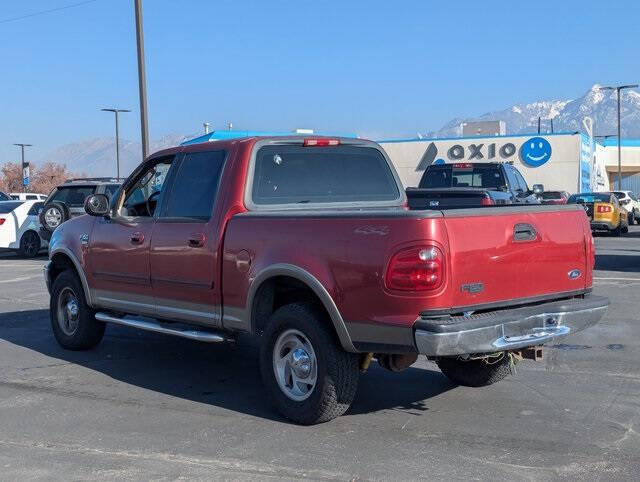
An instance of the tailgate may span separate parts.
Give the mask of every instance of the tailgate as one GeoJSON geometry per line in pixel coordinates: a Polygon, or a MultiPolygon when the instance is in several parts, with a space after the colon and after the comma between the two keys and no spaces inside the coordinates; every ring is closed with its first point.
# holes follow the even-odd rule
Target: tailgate
{"type": "Polygon", "coordinates": [[[454,188],[440,189],[418,188],[406,188],[409,208],[413,210],[428,209],[442,209],[474,207],[483,205],[483,201],[490,200],[489,196],[486,190],[482,189],[474,189],[454,188]]]}
{"type": "Polygon", "coordinates": [[[506,301],[516,301],[528,298],[548,297],[585,290],[587,277],[586,245],[583,210],[575,206],[550,206],[506,207],[443,212],[450,245],[453,308],[506,301]]]}

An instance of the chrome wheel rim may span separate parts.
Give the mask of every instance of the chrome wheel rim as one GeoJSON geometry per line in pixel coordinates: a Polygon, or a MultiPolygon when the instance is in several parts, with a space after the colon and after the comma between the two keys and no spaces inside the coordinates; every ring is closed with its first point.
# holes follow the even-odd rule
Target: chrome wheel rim
{"type": "Polygon", "coordinates": [[[58,325],[65,335],[69,336],[73,336],[78,327],[79,319],[79,306],[77,298],[75,294],[71,288],[65,287],[60,293],[58,297],[57,310],[57,317],[58,325]]]}
{"type": "Polygon", "coordinates": [[[60,223],[62,219],[62,216],[60,212],[57,208],[49,208],[45,213],[44,217],[46,223],[48,227],[52,228],[56,228],[60,223]]]}
{"type": "Polygon", "coordinates": [[[289,329],[280,334],[276,341],[273,352],[273,367],[276,380],[282,392],[289,398],[295,401],[304,401],[313,393],[317,380],[317,358],[311,342],[303,333],[295,329],[289,329]]]}

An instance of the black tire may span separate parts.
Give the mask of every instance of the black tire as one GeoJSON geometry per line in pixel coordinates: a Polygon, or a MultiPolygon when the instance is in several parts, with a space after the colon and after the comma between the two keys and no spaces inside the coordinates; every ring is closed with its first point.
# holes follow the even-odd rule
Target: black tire
{"type": "Polygon", "coordinates": [[[487,362],[483,360],[462,360],[456,357],[439,358],[436,362],[443,374],[453,382],[458,385],[473,387],[478,387],[487,386],[496,383],[504,378],[511,373],[509,356],[506,352],[501,359],[495,362],[487,362]]]}
{"type": "Polygon", "coordinates": [[[34,231],[26,231],[22,236],[20,240],[19,250],[18,252],[19,256],[26,258],[32,258],[36,257],[39,253],[41,248],[41,240],[38,234],[34,231]]]}
{"type": "Polygon", "coordinates": [[[71,350],[85,350],[93,348],[102,340],[105,330],[105,324],[94,319],[95,311],[87,305],[82,285],[76,273],[71,270],[66,270],[55,279],[51,290],[50,307],[50,317],[55,338],[62,347],[71,350]],[[75,300],[77,311],[71,324],[67,309],[68,303],[75,300]]]}
{"type": "MultiPolygon", "coordinates": [[[[303,303],[293,303],[280,308],[272,315],[268,326],[264,334],[260,357],[261,375],[269,398],[282,415],[293,422],[306,425],[321,423],[334,419],[347,411],[355,397],[359,375],[358,355],[343,351],[334,333],[328,329],[322,314],[313,304],[303,303]],[[288,396],[278,383],[274,359],[277,341],[293,331],[299,332],[310,342],[316,361],[316,381],[314,386],[308,391],[307,399],[297,401],[288,396]]],[[[289,372],[293,370],[289,365],[289,372]]]]}
{"type": "Polygon", "coordinates": [[[43,229],[49,232],[53,232],[59,225],[70,219],[70,213],[68,208],[64,203],[56,202],[51,202],[44,206],[39,216],[40,223],[43,229]],[[54,218],[56,222],[53,221],[54,218]]]}
{"type": "Polygon", "coordinates": [[[635,215],[633,209],[630,213],[629,211],[627,218],[627,222],[628,226],[630,226],[634,224],[634,219],[635,215]]]}
{"type": "Polygon", "coordinates": [[[614,229],[610,231],[611,235],[615,237],[619,237],[621,234],[622,230],[621,221],[620,221],[617,227],[614,229]]]}

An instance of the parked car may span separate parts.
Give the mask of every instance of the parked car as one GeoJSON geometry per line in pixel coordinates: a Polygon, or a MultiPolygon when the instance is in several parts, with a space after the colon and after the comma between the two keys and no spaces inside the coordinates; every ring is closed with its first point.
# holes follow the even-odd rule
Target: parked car
{"type": "Polygon", "coordinates": [[[542,204],[566,204],[568,199],[571,195],[566,191],[545,191],[540,194],[540,199],[542,204]]]}
{"type": "Polygon", "coordinates": [[[0,193],[0,201],[10,201],[11,199],[11,197],[3,192],[1,190],[0,193]]]}
{"type": "Polygon", "coordinates": [[[609,232],[615,236],[628,232],[628,212],[619,204],[617,196],[610,192],[599,192],[597,193],[581,193],[570,196],[568,200],[568,204],[578,204],[582,205],[590,221],[591,231],[605,231],[609,232]]]}
{"type": "Polygon", "coordinates": [[[52,235],[45,279],[51,294],[50,313],[53,332],[60,346],[77,351],[92,348],[102,340],[106,324],[112,323],[212,343],[234,340],[241,332],[261,337],[260,368],[267,395],[284,416],[303,425],[323,422],[345,413],[356,395],[359,375],[375,357],[380,365],[395,372],[410,367],[421,353],[436,362],[445,375],[458,384],[483,387],[504,378],[521,357],[538,358],[543,344],[595,324],[603,316],[609,300],[591,294],[594,248],[589,225],[581,207],[532,205],[484,207],[464,210],[409,211],[400,181],[387,155],[378,144],[360,139],[295,136],[239,139],[189,145],[157,152],[139,166],[110,202],[105,194],[89,195],[84,206],[88,214],[63,223],[52,235]]]}
{"type": "Polygon", "coordinates": [[[43,203],[39,201],[0,201],[0,248],[6,248],[18,251],[19,255],[29,258],[37,256],[41,249],[46,247],[47,243],[41,239],[38,233],[39,222],[38,221],[38,210],[42,207],[43,203]]]}
{"type": "Polygon", "coordinates": [[[437,209],[462,208],[486,205],[511,204],[541,204],[537,195],[543,191],[543,185],[534,185],[533,189],[529,189],[528,185],[520,173],[515,167],[508,163],[491,162],[487,163],[472,163],[465,162],[449,164],[431,164],[424,172],[417,188],[410,187],[406,189],[409,205],[412,209],[437,209]]]}
{"type": "Polygon", "coordinates": [[[39,231],[40,236],[44,239],[49,240],[53,231],[60,225],[71,218],[84,214],[84,202],[87,197],[93,194],[104,194],[110,198],[119,188],[123,181],[115,178],[77,178],[68,180],[51,191],[40,214],[40,223],[41,227],[39,231]]]}
{"type": "Polygon", "coordinates": [[[628,224],[632,225],[635,223],[640,223],[640,201],[632,191],[614,191],[613,193],[617,198],[620,204],[628,213],[628,224]]]}
{"type": "Polygon", "coordinates": [[[33,193],[8,193],[12,200],[34,201],[32,200],[39,201],[45,201],[47,197],[46,195],[33,193]]]}

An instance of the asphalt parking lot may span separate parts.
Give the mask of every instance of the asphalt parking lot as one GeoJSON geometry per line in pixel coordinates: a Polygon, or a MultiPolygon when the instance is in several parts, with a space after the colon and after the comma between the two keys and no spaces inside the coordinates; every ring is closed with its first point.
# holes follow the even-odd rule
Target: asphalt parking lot
{"type": "Polygon", "coordinates": [[[496,385],[480,389],[456,387],[425,359],[399,375],[374,367],[362,377],[356,401],[347,415],[320,426],[300,427],[287,423],[265,402],[255,350],[243,341],[236,346],[211,346],[110,325],[100,347],[90,352],[65,352],[55,342],[49,325],[48,297],[40,269],[46,259],[22,260],[10,255],[0,255],[0,478],[7,480],[42,479],[175,479],[179,478],[226,479],[413,479],[422,478],[475,479],[508,478],[635,479],[640,471],[640,227],[634,226],[624,238],[596,237],[597,267],[594,292],[610,297],[612,305],[600,325],[567,338],[546,350],[544,361],[519,363],[516,375],[496,385]]]}

